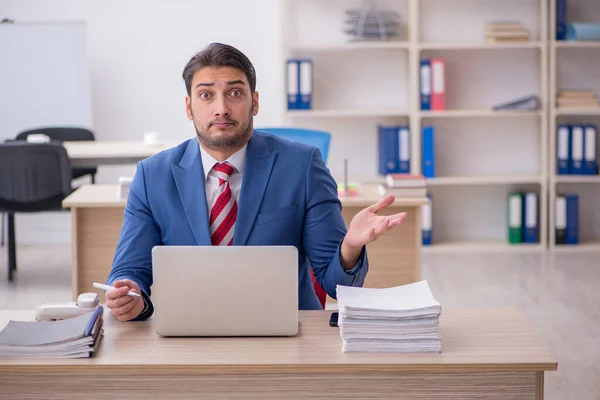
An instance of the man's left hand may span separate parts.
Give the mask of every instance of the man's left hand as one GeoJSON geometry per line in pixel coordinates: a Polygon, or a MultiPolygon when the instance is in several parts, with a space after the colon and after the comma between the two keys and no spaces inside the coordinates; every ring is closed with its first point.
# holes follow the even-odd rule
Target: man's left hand
{"type": "Polygon", "coordinates": [[[373,241],[386,232],[402,222],[406,216],[405,212],[387,216],[378,215],[378,212],[391,205],[394,201],[395,197],[390,195],[383,198],[376,203],[362,210],[354,216],[350,223],[347,233],[344,239],[346,246],[355,249],[359,249],[363,246],[373,241]]]}

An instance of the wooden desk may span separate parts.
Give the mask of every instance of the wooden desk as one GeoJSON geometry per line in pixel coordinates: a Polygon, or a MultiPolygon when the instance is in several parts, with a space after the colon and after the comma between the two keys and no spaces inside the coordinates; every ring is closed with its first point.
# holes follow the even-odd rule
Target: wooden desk
{"type": "MultiPolygon", "coordinates": [[[[63,201],[63,206],[72,209],[72,288],[74,301],[80,293],[92,291],[103,292],[92,287],[93,282],[105,282],[110,271],[124,216],[125,201],[118,198],[118,185],[83,185],[63,201]]],[[[370,267],[365,283],[365,287],[389,287],[414,282],[420,279],[420,253],[421,247],[420,206],[426,203],[426,198],[397,199],[392,207],[382,211],[381,215],[406,211],[408,215],[403,223],[367,247],[370,267]]],[[[347,225],[356,213],[379,200],[375,187],[367,186],[359,197],[342,198],[343,215],[347,225]]]]}
{"type": "Polygon", "coordinates": [[[140,141],[68,141],[62,143],[66,149],[71,162],[71,167],[95,167],[99,165],[117,165],[134,164],[159,152],[175,146],[180,143],[171,142],[154,145],[147,145],[140,141]]]}
{"type": "MultiPolygon", "coordinates": [[[[541,342],[521,315],[516,310],[475,309],[471,310],[443,310],[439,321],[444,346],[441,354],[390,354],[342,353],[339,329],[328,327],[329,311],[300,311],[300,335],[290,338],[161,338],[153,332],[152,321],[120,323],[109,315],[105,316],[105,335],[97,355],[90,359],[68,360],[0,359],[0,398],[20,399],[31,398],[92,399],[173,399],[178,398],[235,399],[258,398],[264,399],[355,398],[383,399],[538,400],[543,398],[544,371],[556,371],[558,365],[546,345],[541,342]]],[[[29,319],[34,313],[19,311],[0,311],[0,329],[10,319],[29,319]]]]}

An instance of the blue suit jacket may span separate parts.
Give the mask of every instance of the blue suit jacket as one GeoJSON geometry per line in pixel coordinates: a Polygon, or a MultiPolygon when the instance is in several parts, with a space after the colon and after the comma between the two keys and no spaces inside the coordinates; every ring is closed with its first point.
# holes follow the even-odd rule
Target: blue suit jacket
{"type": "MultiPolygon", "coordinates": [[[[248,145],[238,207],[238,217],[235,225],[233,245],[293,245],[298,249],[299,309],[321,309],[310,275],[311,265],[319,283],[331,297],[336,298],[336,285],[362,286],[368,267],[366,251],[364,247],[358,263],[351,271],[345,271],[340,262],[340,245],[346,233],[346,227],[341,214],[341,204],[337,195],[337,187],[317,148],[283,139],[271,134],[254,131],[248,145]]],[[[126,278],[138,283],[149,306],[137,319],[147,318],[154,312],[149,298],[152,281],[152,266],[151,249],[157,245],[211,245],[203,170],[198,140],[194,138],[142,161],[138,163],[124,213],[124,219],[111,271],[106,284],[112,284],[116,280],[126,278]]]]}

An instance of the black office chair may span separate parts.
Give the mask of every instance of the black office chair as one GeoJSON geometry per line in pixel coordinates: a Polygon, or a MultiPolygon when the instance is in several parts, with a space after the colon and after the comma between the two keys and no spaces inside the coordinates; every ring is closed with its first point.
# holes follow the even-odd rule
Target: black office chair
{"type": "Polygon", "coordinates": [[[0,144],[0,212],[8,213],[8,280],[13,281],[13,273],[16,269],[16,245],[14,212],[34,212],[56,210],[62,209],[62,200],[71,193],[71,169],[67,152],[61,143],[53,142],[45,144],[39,144],[17,141],[0,144]]]}
{"type": "MultiPolygon", "coordinates": [[[[48,127],[46,128],[40,128],[28,130],[20,133],[16,136],[16,140],[26,141],[28,136],[32,134],[45,134],[53,141],[63,142],[66,141],[95,141],[95,136],[89,129],[70,127],[48,127]]],[[[90,175],[92,184],[95,184],[95,177],[97,173],[97,168],[72,168],[72,180],[83,176],[90,175]]]]}

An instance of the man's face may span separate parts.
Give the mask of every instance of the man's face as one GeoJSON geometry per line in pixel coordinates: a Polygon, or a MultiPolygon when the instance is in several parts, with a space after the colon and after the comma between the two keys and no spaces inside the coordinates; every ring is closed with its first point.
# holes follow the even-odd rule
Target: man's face
{"type": "Polygon", "coordinates": [[[195,72],[192,80],[190,96],[186,96],[186,110],[189,119],[193,121],[200,142],[206,147],[217,151],[236,150],[244,146],[251,136],[253,127],[253,118],[258,112],[258,92],[252,94],[245,74],[242,70],[232,67],[205,67],[195,72]]]}

